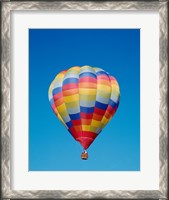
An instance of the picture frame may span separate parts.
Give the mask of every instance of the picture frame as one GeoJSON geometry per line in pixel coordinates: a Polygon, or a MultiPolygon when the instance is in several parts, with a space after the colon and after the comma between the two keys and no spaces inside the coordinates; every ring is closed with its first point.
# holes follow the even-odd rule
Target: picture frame
{"type": "Polygon", "coordinates": [[[146,1],[148,2],[136,1],[119,2],[113,1],[103,1],[99,2],[91,1],[38,1],[31,2],[27,1],[1,1],[1,7],[2,11],[1,38],[2,53],[1,60],[1,106],[1,142],[2,146],[1,159],[1,179],[2,199],[32,199],[39,198],[37,199],[48,198],[60,199],[69,198],[85,199],[94,198],[133,199],[168,199],[168,104],[167,100],[168,86],[168,23],[167,19],[168,13],[168,1],[146,1]],[[107,10],[112,11],[131,11],[135,10],[135,12],[142,11],[150,12],[151,11],[158,11],[160,25],[159,26],[159,89],[160,93],[159,98],[160,103],[159,104],[159,189],[153,190],[110,190],[112,189],[106,190],[78,190],[75,188],[72,190],[59,190],[61,189],[41,190],[34,189],[30,190],[21,190],[11,189],[12,178],[14,173],[11,169],[11,160],[14,160],[13,154],[11,146],[13,136],[11,136],[12,126],[11,127],[12,120],[11,109],[12,111],[14,102],[11,102],[12,90],[14,89],[11,83],[11,78],[13,75],[11,67],[12,63],[11,56],[13,54],[11,46],[11,29],[12,17],[11,13],[14,11],[53,11],[55,12],[65,10],[77,11],[86,10],[88,11],[93,10],[98,10],[103,11],[107,10]]]}

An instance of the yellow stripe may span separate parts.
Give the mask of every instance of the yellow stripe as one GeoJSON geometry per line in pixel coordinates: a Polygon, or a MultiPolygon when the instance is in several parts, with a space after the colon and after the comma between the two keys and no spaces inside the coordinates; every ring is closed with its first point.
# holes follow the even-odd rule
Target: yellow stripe
{"type": "Polygon", "coordinates": [[[91,132],[95,132],[96,134],[97,127],[91,126],[90,125],[90,130],[91,132]]]}
{"type": "Polygon", "coordinates": [[[111,91],[107,92],[108,91],[104,91],[98,90],[97,92],[97,96],[100,96],[106,98],[110,98],[111,94],[111,91]]]}
{"type": "Polygon", "coordinates": [[[58,115],[58,118],[65,127],[67,128],[67,126],[61,117],[58,115]]]}
{"type": "Polygon", "coordinates": [[[67,74],[71,74],[69,73],[73,74],[71,73],[75,74],[79,74],[80,70],[80,67],[74,67],[70,68],[67,72],[67,74]]]}
{"type": "Polygon", "coordinates": [[[58,78],[54,79],[53,83],[55,84],[56,83],[61,83],[63,80],[63,78],[58,78]]]}
{"type": "Polygon", "coordinates": [[[84,65],[83,67],[82,65],[83,69],[88,69],[89,68],[94,71],[92,67],[88,65],[84,65]]]}
{"type": "Polygon", "coordinates": [[[68,128],[66,124],[65,123],[62,118],[63,116],[64,115],[61,116],[60,112],[59,114],[57,108],[55,106],[54,111],[55,113],[58,118],[65,127],[68,128]]]}
{"type": "Polygon", "coordinates": [[[106,125],[107,124],[109,120],[104,116],[102,119],[101,123],[105,124],[106,125]]]}
{"type": "Polygon", "coordinates": [[[100,90],[110,92],[111,90],[111,86],[101,84],[97,84],[97,89],[100,90]]]}
{"type": "Polygon", "coordinates": [[[60,73],[54,78],[56,79],[57,78],[62,79],[60,78],[64,78],[66,72],[64,73],[60,73]]]}
{"type": "Polygon", "coordinates": [[[79,72],[80,71],[80,67],[76,66],[69,69],[75,71],[79,72]]]}
{"type": "MultiPolygon", "coordinates": [[[[101,129],[99,130],[102,130],[108,122],[106,124],[102,123],[101,124],[99,128],[101,129]]],[[[108,119],[108,121],[109,121],[109,120],[108,119]]]]}
{"type": "Polygon", "coordinates": [[[98,127],[99,126],[101,122],[96,120],[92,120],[91,125],[92,126],[98,127]]]}
{"type": "Polygon", "coordinates": [[[53,82],[52,82],[49,88],[48,92],[49,96],[52,92],[53,88],[53,82]]]}
{"type": "Polygon", "coordinates": [[[82,130],[85,131],[90,131],[90,125],[82,125],[82,130]]]}
{"type": "Polygon", "coordinates": [[[66,109],[65,104],[62,104],[57,107],[58,113],[61,113],[65,111],[66,109]]]}
{"type": "MultiPolygon", "coordinates": [[[[108,122],[109,120],[107,120],[107,123],[104,123],[105,118],[104,120],[102,119],[102,121],[101,122],[100,125],[98,126],[98,128],[97,128],[97,133],[100,132],[100,130],[102,130],[108,122]]],[[[104,117],[103,117],[104,118],[104,117]]]]}
{"type": "Polygon", "coordinates": [[[68,108],[72,108],[79,107],[79,101],[75,102],[70,102],[68,103],[67,101],[66,106],[68,108]]]}
{"type": "Polygon", "coordinates": [[[106,124],[101,123],[99,127],[99,130],[102,130],[105,125],[106,124]]]}
{"type": "MultiPolygon", "coordinates": [[[[60,113],[61,116],[64,117],[68,116],[68,114],[66,110],[62,110],[60,113]]],[[[66,107],[65,106],[65,108],[66,108],[66,107]]]]}
{"type": "Polygon", "coordinates": [[[96,89],[91,89],[79,88],[79,94],[82,95],[90,94],[91,95],[96,95],[97,91],[96,89]]]}
{"type": "Polygon", "coordinates": [[[81,100],[88,101],[94,101],[96,99],[96,95],[92,95],[88,94],[90,95],[85,95],[81,94],[80,97],[81,100]]]}
{"type": "MultiPolygon", "coordinates": [[[[98,133],[105,127],[107,123],[105,124],[101,123],[97,130],[97,134],[98,133]]],[[[110,121],[109,119],[108,121],[110,121]]]]}
{"type": "Polygon", "coordinates": [[[119,94],[120,95],[119,91],[112,91],[112,94],[117,97],[119,98],[119,94]]]}
{"type": "MultiPolygon", "coordinates": [[[[102,131],[104,128],[107,124],[108,123],[105,124],[102,123],[100,127],[99,125],[98,133],[101,129],[102,131]]],[[[108,122],[111,120],[109,118],[108,122]]]]}
{"type": "Polygon", "coordinates": [[[74,94],[76,95],[64,96],[64,102],[67,103],[78,101],[79,101],[79,95],[78,94],[74,94]]]}
{"type": "Polygon", "coordinates": [[[119,90],[119,86],[117,85],[112,85],[112,90],[120,91],[119,90]]]}

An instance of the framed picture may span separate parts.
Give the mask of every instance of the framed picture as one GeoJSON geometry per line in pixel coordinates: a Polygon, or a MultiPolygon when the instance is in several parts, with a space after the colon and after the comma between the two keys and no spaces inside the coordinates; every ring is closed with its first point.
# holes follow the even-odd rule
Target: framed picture
{"type": "Polygon", "coordinates": [[[105,1],[98,2],[92,1],[37,1],[33,2],[25,1],[1,1],[2,11],[2,51],[1,74],[2,109],[1,132],[2,149],[1,166],[2,199],[33,198],[52,198],[56,199],[69,198],[81,198],[86,199],[90,198],[137,199],[168,199],[168,194],[168,135],[167,114],[168,110],[167,101],[168,81],[167,77],[168,73],[168,32],[167,11],[168,1],[125,2],[105,1]]]}

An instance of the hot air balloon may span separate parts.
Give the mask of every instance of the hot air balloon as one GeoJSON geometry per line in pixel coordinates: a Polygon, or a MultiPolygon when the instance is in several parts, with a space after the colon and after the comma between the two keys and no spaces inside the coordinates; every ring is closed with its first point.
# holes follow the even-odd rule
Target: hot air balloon
{"type": "Polygon", "coordinates": [[[82,146],[84,150],[80,157],[83,159],[88,159],[88,155],[87,151],[86,151],[105,126],[108,123],[115,113],[118,107],[120,98],[120,92],[118,83],[116,79],[100,68],[95,68],[88,66],[78,67],[80,66],[74,66],[67,70],[65,70],[56,75],[49,88],[49,100],[52,108],[58,118],[70,133],[76,141],[78,141],[82,146]]]}

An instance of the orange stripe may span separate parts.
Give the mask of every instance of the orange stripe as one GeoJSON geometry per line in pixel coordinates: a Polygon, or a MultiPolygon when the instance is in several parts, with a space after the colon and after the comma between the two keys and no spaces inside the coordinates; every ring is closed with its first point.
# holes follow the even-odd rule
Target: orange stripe
{"type": "Polygon", "coordinates": [[[90,125],[91,123],[91,119],[83,119],[81,118],[82,125],[90,125]]]}
{"type": "Polygon", "coordinates": [[[74,126],[74,128],[77,132],[82,131],[82,126],[80,125],[78,126],[74,126]]]}
{"type": "Polygon", "coordinates": [[[98,79],[97,82],[99,84],[110,85],[110,81],[108,80],[102,79],[98,79]]]}
{"type": "Polygon", "coordinates": [[[102,120],[103,115],[102,117],[102,115],[98,115],[94,113],[93,116],[92,120],[93,119],[98,121],[102,120]]]}
{"type": "Polygon", "coordinates": [[[63,91],[63,96],[69,96],[74,94],[78,94],[78,88],[74,89],[72,89],[63,91]]]}
{"type": "Polygon", "coordinates": [[[64,103],[64,102],[63,98],[61,98],[55,101],[55,105],[57,105],[57,107],[64,103]]]}
{"type": "Polygon", "coordinates": [[[105,116],[106,118],[111,119],[109,118],[113,115],[111,114],[110,113],[106,111],[105,116]]]}
{"type": "Polygon", "coordinates": [[[91,83],[87,82],[82,82],[84,83],[79,83],[79,88],[97,88],[97,84],[95,83],[93,83],[89,82],[91,83]]]}

